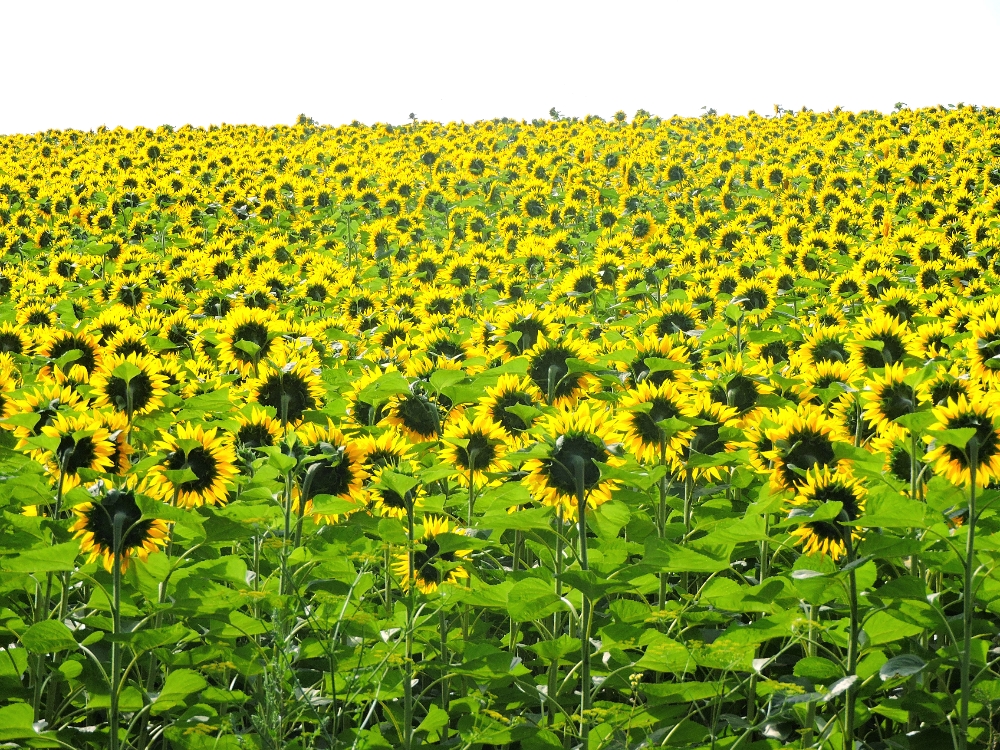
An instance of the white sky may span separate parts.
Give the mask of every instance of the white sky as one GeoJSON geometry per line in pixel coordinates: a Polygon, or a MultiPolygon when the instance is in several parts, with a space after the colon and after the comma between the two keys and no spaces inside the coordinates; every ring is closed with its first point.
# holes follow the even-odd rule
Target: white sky
{"type": "Polygon", "coordinates": [[[1000,0],[742,0],[565,2],[561,0],[427,1],[179,0],[0,0],[0,55],[4,71],[0,93],[0,133],[31,132],[48,128],[229,123],[292,123],[301,111],[322,123],[405,122],[410,111],[425,120],[471,120],[503,116],[522,118],[546,117],[551,106],[568,115],[633,113],[640,107],[660,116],[700,114],[703,105],[734,114],[772,113],[775,102],[787,108],[891,110],[897,100],[915,106],[959,103],[1000,106],[1000,0]]]}

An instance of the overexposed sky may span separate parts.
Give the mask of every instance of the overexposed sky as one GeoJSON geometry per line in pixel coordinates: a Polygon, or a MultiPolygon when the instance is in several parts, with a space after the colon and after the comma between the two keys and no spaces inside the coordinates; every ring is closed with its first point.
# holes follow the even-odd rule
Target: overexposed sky
{"type": "Polygon", "coordinates": [[[0,96],[0,134],[48,129],[228,123],[289,124],[302,112],[322,123],[405,122],[410,112],[425,120],[472,120],[504,116],[528,119],[546,116],[552,106],[567,115],[633,113],[640,107],[660,116],[701,114],[703,105],[734,114],[772,113],[775,102],[789,109],[891,109],[898,100],[914,106],[965,103],[1000,106],[1000,0],[731,0],[568,2],[563,0],[429,1],[181,0],[0,0],[0,55],[5,73],[0,96]]]}

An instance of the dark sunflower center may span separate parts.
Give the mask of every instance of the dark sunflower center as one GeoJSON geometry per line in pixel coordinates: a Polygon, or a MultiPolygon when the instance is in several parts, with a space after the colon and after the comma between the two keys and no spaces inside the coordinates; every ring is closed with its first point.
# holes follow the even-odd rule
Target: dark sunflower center
{"type": "Polygon", "coordinates": [[[891,333],[872,335],[872,340],[879,341],[884,345],[882,351],[867,346],[864,350],[862,356],[863,363],[868,367],[874,369],[883,367],[901,361],[905,353],[905,348],[899,336],[891,333]]]}
{"type": "Polygon", "coordinates": [[[183,482],[178,489],[183,492],[199,493],[211,487],[218,474],[218,465],[215,457],[202,446],[193,447],[187,454],[180,450],[172,452],[167,459],[167,467],[171,470],[189,469],[195,474],[196,478],[183,482]]]}
{"type": "Polygon", "coordinates": [[[825,434],[808,431],[795,431],[786,440],[791,446],[785,456],[785,465],[782,469],[782,473],[788,484],[796,486],[801,485],[805,480],[790,467],[794,467],[804,472],[815,466],[824,467],[834,463],[834,450],[832,442],[825,434]]]}
{"type": "Polygon", "coordinates": [[[900,481],[909,483],[911,480],[911,471],[915,465],[918,472],[923,468],[926,472],[930,472],[930,465],[922,466],[919,462],[915,462],[907,451],[902,446],[897,446],[892,451],[889,463],[890,470],[895,478],[900,481]]]}
{"type": "Polygon", "coordinates": [[[935,405],[945,404],[949,399],[953,399],[957,401],[959,396],[967,394],[966,388],[958,381],[947,381],[936,384],[931,390],[932,400],[935,405]]]}
{"type": "Polygon", "coordinates": [[[237,442],[249,448],[257,448],[273,445],[274,437],[264,424],[245,424],[237,431],[236,436],[237,442]]]}
{"type": "Polygon", "coordinates": [[[131,395],[131,411],[140,411],[146,408],[153,399],[154,391],[151,377],[146,373],[141,371],[128,382],[116,376],[112,376],[107,380],[106,392],[111,402],[121,411],[127,411],[129,407],[129,398],[131,395]]]}
{"type": "MultiPolygon", "coordinates": [[[[308,500],[318,495],[325,494],[336,496],[342,496],[348,494],[354,475],[352,464],[346,453],[341,453],[340,459],[336,461],[330,458],[326,458],[310,465],[306,479],[303,483],[304,500],[308,500]]],[[[311,450],[309,455],[315,456],[322,455],[322,451],[317,447],[311,450]]]]}
{"type": "Polygon", "coordinates": [[[678,417],[681,411],[670,401],[661,397],[655,397],[651,402],[651,409],[645,412],[639,411],[635,412],[632,417],[632,423],[636,432],[640,437],[643,443],[650,444],[659,443],[664,436],[657,423],[664,420],[678,417]]]}
{"type": "Polygon", "coordinates": [[[380,492],[382,503],[385,507],[396,509],[406,509],[407,505],[404,498],[398,493],[389,489],[382,489],[380,492]]]}
{"type": "Polygon", "coordinates": [[[308,385],[301,376],[293,372],[278,372],[270,374],[260,387],[257,397],[257,402],[264,406],[270,406],[275,409],[278,415],[291,422],[299,420],[302,416],[305,410],[314,409],[317,405],[316,400],[309,391],[308,385]]]}
{"type": "MultiPolygon", "coordinates": [[[[813,357],[816,362],[827,361],[837,361],[841,362],[846,361],[848,355],[845,347],[838,339],[822,339],[813,346],[813,357]]],[[[882,364],[877,365],[882,367],[882,364]]]]}
{"type": "Polygon", "coordinates": [[[741,413],[748,411],[756,405],[759,395],[757,384],[749,378],[741,374],[737,374],[731,378],[725,389],[720,386],[714,387],[711,392],[711,397],[714,402],[734,407],[741,413]]]}
{"type": "Polygon", "coordinates": [[[601,441],[595,436],[584,433],[559,436],[548,464],[549,483],[565,495],[575,496],[578,491],[577,479],[582,466],[582,490],[587,492],[597,485],[600,480],[600,468],[596,462],[604,462],[609,454],[601,441]]]}
{"type": "Polygon", "coordinates": [[[96,541],[106,552],[114,553],[114,518],[119,517],[122,533],[122,552],[140,547],[147,538],[152,522],[151,520],[140,521],[142,514],[136,503],[134,493],[112,490],[88,512],[86,530],[92,532],[96,541]]]}
{"type": "MultiPolygon", "coordinates": [[[[695,433],[689,445],[684,447],[682,454],[686,460],[692,452],[695,452],[708,455],[717,453],[723,449],[724,445],[720,439],[720,424],[713,423],[706,425],[700,425],[695,428],[695,433]]],[[[700,419],[711,419],[710,415],[698,414],[700,419]]]]}
{"type": "Polygon", "coordinates": [[[540,352],[534,356],[529,364],[528,375],[539,389],[544,393],[548,394],[552,400],[569,396],[578,388],[582,378],[582,374],[569,374],[569,367],[566,361],[574,356],[574,352],[565,347],[559,346],[554,346],[540,352]]]}
{"type": "Polygon", "coordinates": [[[816,500],[822,502],[838,502],[842,503],[842,511],[847,514],[848,519],[853,521],[860,516],[860,506],[859,499],[852,489],[837,482],[817,488],[813,495],[816,500]]]}
{"type": "Polygon", "coordinates": [[[880,395],[879,404],[881,413],[891,421],[915,411],[916,403],[916,397],[911,387],[903,383],[898,383],[884,387],[880,395]]]}
{"type": "Polygon", "coordinates": [[[456,446],[457,462],[460,468],[466,471],[479,472],[484,471],[492,462],[496,456],[496,448],[489,440],[487,436],[479,432],[474,432],[465,437],[468,441],[467,447],[456,446]]]}
{"type": "Polygon", "coordinates": [[[65,473],[70,474],[76,474],[79,469],[89,467],[97,457],[92,437],[84,437],[75,442],[71,434],[61,438],[56,454],[61,466],[65,467],[65,473]]]}
{"type": "MultiPolygon", "coordinates": [[[[378,449],[367,454],[367,462],[372,466],[377,468],[389,466],[398,466],[402,457],[398,453],[391,450],[382,449],[378,449]]],[[[384,496],[386,491],[382,491],[384,496]]]]}
{"type": "Polygon", "coordinates": [[[19,336],[12,332],[0,333],[0,353],[15,353],[19,354],[23,352],[23,345],[19,336]]]}
{"type": "Polygon", "coordinates": [[[683,333],[695,329],[697,325],[696,321],[689,315],[682,312],[676,311],[664,314],[657,323],[657,332],[660,337],[676,333],[683,333]]]}
{"type": "Polygon", "coordinates": [[[507,411],[508,408],[520,405],[527,406],[534,406],[534,402],[529,394],[522,392],[510,392],[496,398],[496,402],[490,413],[491,417],[497,422],[510,434],[520,433],[531,427],[531,423],[523,419],[515,413],[507,411]]]}
{"type": "Polygon", "coordinates": [[[516,321],[511,327],[511,333],[516,332],[522,334],[517,342],[506,341],[504,342],[512,354],[519,355],[531,348],[537,343],[539,334],[544,331],[544,326],[538,321],[531,318],[516,321]]]}
{"type": "Polygon", "coordinates": [[[268,331],[267,327],[257,322],[249,322],[238,325],[235,329],[232,336],[234,344],[243,341],[254,344],[260,348],[256,355],[251,355],[247,352],[234,346],[232,355],[241,362],[249,363],[262,358],[266,355],[269,348],[268,331]]]}
{"type": "Polygon", "coordinates": [[[767,344],[761,348],[761,356],[770,359],[775,362],[787,361],[789,354],[788,345],[782,341],[775,341],[767,344]]]}
{"type": "MultiPolygon", "coordinates": [[[[992,422],[989,418],[972,413],[958,415],[950,419],[947,424],[948,429],[956,429],[971,428],[977,430],[974,439],[978,445],[976,467],[982,466],[1000,451],[996,433],[992,422]]],[[[956,446],[948,445],[944,447],[950,459],[967,469],[970,465],[965,451],[956,446]]]]}
{"type": "Polygon", "coordinates": [[[1000,360],[995,358],[1000,352],[1000,338],[994,338],[990,339],[978,339],[977,346],[980,361],[985,368],[992,370],[1000,369],[1000,360]]]}
{"type": "Polygon", "coordinates": [[[83,366],[88,373],[92,372],[96,364],[94,351],[86,342],[71,336],[57,342],[52,346],[49,356],[51,359],[56,360],[70,351],[77,350],[81,355],[72,363],[83,366]]]}
{"type": "Polygon", "coordinates": [[[439,425],[439,417],[437,407],[425,397],[417,394],[410,394],[398,401],[397,412],[399,418],[405,427],[415,433],[422,436],[433,436],[437,434],[439,425]]]}

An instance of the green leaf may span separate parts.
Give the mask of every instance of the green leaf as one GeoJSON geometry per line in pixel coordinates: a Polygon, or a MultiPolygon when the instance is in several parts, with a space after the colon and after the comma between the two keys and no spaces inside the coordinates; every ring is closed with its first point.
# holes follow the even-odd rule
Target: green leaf
{"type": "Polygon", "coordinates": [[[76,560],[80,550],[79,543],[75,541],[71,541],[40,549],[30,550],[2,562],[3,569],[11,572],[32,573],[42,573],[74,570],[76,566],[76,560]]]}
{"type": "Polygon", "coordinates": [[[449,714],[437,705],[431,704],[426,715],[417,727],[418,732],[426,732],[433,734],[448,726],[450,719],[449,714]]]}
{"type": "Polygon", "coordinates": [[[440,392],[444,389],[454,385],[467,378],[463,370],[455,370],[445,369],[443,370],[437,370],[430,375],[429,382],[435,391],[440,392]]]}
{"type": "Polygon", "coordinates": [[[655,633],[648,645],[643,655],[635,664],[636,670],[649,670],[677,674],[694,671],[695,667],[695,662],[685,645],[660,633],[655,633]]]}
{"type": "Polygon", "coordinates": [[[174,669],[168,674],[162,690],[153,702],[150,714],[159,715],[167,712],[176,707],[183,705],[187,697],[206,688],[208,684],[204,677],[192,669],[174,669]]]}
{"type": "Polygon", "coordinates": [[[192,481],[196,481],[198,477],[192,469],[187,467],[180,469],[163,471],[164,476],[176,487],[192,481]]]}
{"type": "Polygon", "coordinates": [[[64,623],[54,620],[44,620],[29,627],[21,636],[21,643],[28,652],[34,654],[43,654],[76,648],[77,644],[72,633],[64,623]]]}
{"type": "Polygon", "coordinates": [[[608,594],[611,593],[629,590],[631,586],[620,581],[610,580],[599,578],[594,571],[570,570],[562,573],[559,579],[564,583],[580,591],[587,597],[596,602],[608,594]]]}
{"type": "Polygon", "coordinates": [[[254,357],[260,352],[262,347],[255,342],[241,339],[234,342],[233,346],[249,355],[250,357],[254,357]]]}
{"type": "Polygon", "coordinates": [[[320,494],[312,498],[313,503],[312,512],[316,514],[329,515],[343,515],[358,510],[360,507],[357,502],[340,497],[327,494],[320,494]]]}
{"type": "Polygon", "coordinates": [[[511,529],[521,531],[538,530],[543,529],[547,530],[551,528],[551,521],[554,516],[554,509],[550,506],[541,506],[533,508],[519,508],[511,513],[489,513],[480,518],[476,525],[479,528],[498,530],[502,531],[511,529]]]}
{"type": "Polygon", "coordinates": [[[558,638],[537,642],[527,647],[532,651],[546,664],[550,664],[572,654],[580,654],[580,640],[562,633],[558,638]]]}
{"type": "Polygon", "coordinates": [[[557,611],[564,609],[565,605],[553,590],[553,584],[536,578],[526,578],[516,582],[508,595],[508,612],[513,621],[524,622],[541,619],[550,615],[557,611]]]}
{"type": "Polygon", "coordinates": [[[366,387],[358,395],[358,400],[373,406],[383,403],[394,395],[410,392],[410,384],[400,373],[393,371],[384,374],[366,387]]]}
{"type": "Polygon", "coordinates": [[[120,364],[112,370],[112,375],[128,383],[134,378],[142,373],[141,371],[136,365],[127,361],[120,364]]]}
{"type": "Polygon", "coordinates": [[[968,442],[977,434],[975,428],[956,428],[958,429],[936,430],[928,430],[928,434],[932,436],[937,442],[958,448],[963,451],[967,451],[968,442]]]}
{"type": "Polygon", "coordinates": [[[828,659],[821,657],[813,656],[798,660],[793,670],[793,674],[798,677],[803,677],[812,681],[825,684],[833,680],[841,678],[843,674],[841,667],[828,659]]]}
{"type": "Polygon", "coordinates": [[[920,434],[936,422],[936,419],[931,411],[919,411],[906,414],[894,420],[896,424],[898,424],[916,434],[920,434]]]}
{"type": "Polygon", "coordinates": [[[36,738],[38,734],[33,727],[34,717],[31,705],[27,703],[13,703],[0,708],[0,740],[5,742],[15,740],[36,738]]]}
{"type": "Polygon", "coordinates": [[[401,474],[391,471],[383,471],[379,478],[378,483],[388,489],[403,497],[410,491],[421,484],[421,479],[412,476],[401,474]]]}
{"type": "Polygon", "coordinates": [[[733,545],[697,546],[691,544],[683,546],[657,538],[651,538],[646,541],[644,562],[657,568],[662,572],[712,573],[727,570],[730,566],[730,557],[733,545]]]}
{"type": "Polygon", "coordinates": [[[925,669],[927,665],[925,661],[915,654],[901,654],[891,658],[879,669],[880,678],[884,681],[901,677],[905,678],[917,674],[925,669]]]}

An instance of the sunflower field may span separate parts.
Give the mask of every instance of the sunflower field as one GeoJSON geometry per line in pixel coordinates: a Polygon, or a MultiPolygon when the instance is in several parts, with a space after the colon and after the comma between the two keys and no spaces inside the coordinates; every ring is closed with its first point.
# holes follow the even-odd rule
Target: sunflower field
{"type": "Polygon", "coordinates": [[[963,105],[914,110],[659,118],[649,115],[439,124],[321,126],[303,115],[295,126],[65,130],[0,138],[0,747],[136,750],[700,748],[880,748],[906,750],[1000,746],[1000,294],[1000,112],[963,105]]]}

